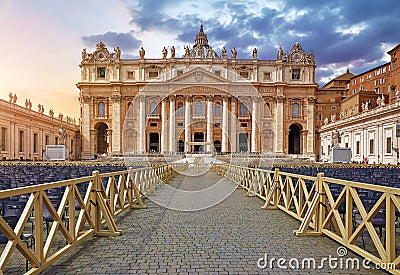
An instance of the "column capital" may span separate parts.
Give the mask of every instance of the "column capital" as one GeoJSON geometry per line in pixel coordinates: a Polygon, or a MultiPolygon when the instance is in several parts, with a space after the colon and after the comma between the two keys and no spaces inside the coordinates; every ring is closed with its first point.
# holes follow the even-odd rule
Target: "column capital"
{"type": "Polygon", "coordinates": [[[221,96],[223,101],[225,101],[229,100],[230,96],[231,95],[223,95],[221,96]]]}
{"type": "Polygon", "coordinates": [[[256,96],[252,96],[252,100],[255,102],[260,102],[262,99],[263,98],[259,95],[254,95],[256,96]]]}
{"type": "Polygon", "coordinates": [[[121,100],[122,99],[121,95],[115,94],[111,96],[111,99],[113,103],[119,103],[121,100]]]}
{"type": "Polygon", "coordinates": [[[88,103],[90,103],[91,99],[91,97],[89,96],[83,96],[81,97],[83,101],[83,102],[87,104],[88,103]]]}
{"type": "Polygon", "coordinates": [[[214,97],[214,95],[207,95],[206,98],[207,101],[213,101],[214,97]]]}
{"type": "Polygon", "coordinates": [[[192,99],[192,95],[184,95],[185,102],[186,101],[190,101],[192,99]]]}
{"type": "Polygon", "coordinates": [[[278,95],[273,97],[274,101],[279,102],[281,102],[285,101],[286,97],[287,96],[282,95],[278,95]]]}
{"type": "Polygon", "coordinates": [[[176,95],[169,95],[168,97],[171,102],[175,101],[176,99],[176,95]]]}
{"type": "Polygon", "coordinates": [[[138,100],[142,102],[146,100],[146,96],[144,95],[140,95],[136,97],[138,98],[138,100]]]}

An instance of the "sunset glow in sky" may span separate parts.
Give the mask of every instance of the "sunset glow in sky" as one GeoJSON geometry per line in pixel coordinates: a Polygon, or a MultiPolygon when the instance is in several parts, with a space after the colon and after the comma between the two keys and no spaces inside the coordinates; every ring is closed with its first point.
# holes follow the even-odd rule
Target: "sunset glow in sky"
{"type": "Polygon", "coordinates": [[[204,23],[204,30],[208,36],[210,45],[218,52],[225,45],[227,49],[235,46],[238,51],[238,58],[251,58],[252,48],[258,47],[258,59],[276,59],[276,53],[279,46],[288,52],[296,41],[300,42],[306,52],[314,51],[317,65],[317,81],[321,86],[332,78],[343,73],[348,69],[357,74],[389,61],[389,56],[385,53],[400,42],[400,9],[398,0],[374,1],[351,0],[333,1],[302,0],[298,1],[266,1],[260,0],[238,1],[186,1],[176,0],[170,1],[148,0],[124,1],[120,0],[106,1],[84,0],[59,1],[43,0],[30,1],[2,0],[0,4],[0,50],[1,54],[0,77],[0,98],[7,100],[10,92],[18,94],[18,104],[23,105],[26,98],[31,99],[35,111],[39,103],[44,105],[46,114],[52,108],[56,114],[61,113],[75,117],[79,116],[78,90],[75,85],[80,79],[80,70],[79,65],[83,47],[89,52],[93,51],[97,42],[102,41],[112,51],[114,47],[119,46],[122,52],[122,58],[138,58],[138,49],[142,46],[146,49],[146,57],[161,57],[161,48],[175,46],[177,58],[184,54],[183,47],[188,44],[192,46],[200,23],[204,23]]]}

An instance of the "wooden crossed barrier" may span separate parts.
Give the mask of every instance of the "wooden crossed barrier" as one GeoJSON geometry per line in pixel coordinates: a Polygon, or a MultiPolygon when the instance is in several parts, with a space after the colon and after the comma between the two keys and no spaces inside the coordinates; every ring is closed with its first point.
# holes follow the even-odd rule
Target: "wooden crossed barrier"
{"type": "Polygon", "coordinates": [[[397,220],[396,211],[400,214],[400,189],[383,186],[336,179],[325,177],[323,173],[318,173],[316,177],[283,172],[278,169],[272,170],[245,167],[226,164],[216,164],[213,169],[219,174],[229,179],[249,192],[253,192],[264,201],[263,209],[279,209],[301,221],[300,228],[293,231],[297,236],[320,235],[326,235],[343,245],[376,264],[381,268],[393,274],[400,274],[400,252],[396,248],[396,228],[400,225],[397,220]],[[376,196],[376,200],[370,209],[366,208],[360,196],[361,191],[373,192],[376,196]],[[373,222],[378,213],[383,213],[385,219],[381,231],[383,236],[379,236],[373,222]],[[371,242],[367,248],[359,242],[360,235],[364,239],[363,234],[369,234],[371,242]],[[345,205],[343,216],[338,212],[341,204],[345,205]],[[337,188],[340,192],[335,198],[333,188],[337,188]]]}
{"type": "Polygon", "coordinates": [[[43,270],[69,251],[88,238],[95,236],[117,236],[122,234],[115,221],[115,217],[128,209],[135,208],[141,209],[146,208],[141,197],[154,190],[158,185],[171,179],[175,174],[172,164],[168,165],[164,164],[155,166],[101,174],[97,171],[93,172],[91,176],[38,185],[0,191],[0,199],[28,194],[29,198],[15,228],[11,228],[1,215],[0,218],[0,230],[8,240],[0,257],[0,273],[2,274],[16,249],[20,252],[25,259],[30,263],[31,267],[26,274],[36,274],[43,270]],[[54,188],[63,188],[61,202],[56,210],[46,191],[54,188]],[[21,240],[21,236],[27,229],[29,221],[33,222],[31,228],[34,234],[34,247],[30,248],[21,240]],[[43,210],[48,211],[53,220],[48,236],[45,236],[43,210]],[[66,242],[61,247],[52,245],[56,242],[57,233],[61,233],[66,242]]]}

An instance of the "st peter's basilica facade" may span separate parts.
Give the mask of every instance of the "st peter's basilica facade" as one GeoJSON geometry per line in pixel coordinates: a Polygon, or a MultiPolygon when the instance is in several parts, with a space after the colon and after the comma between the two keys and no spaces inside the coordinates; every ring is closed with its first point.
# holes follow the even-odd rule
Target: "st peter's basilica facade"
{"type": "Polygon", "coordinates": [[[307,54],[297,42],[288,53],[279,48],[276,60],[258,60],[256,47],[250,59],[238,59],[235,47],[228,50],[224,47],[218,52],[211,47],[201,25],[193,46],[185,46],[183,55],[175,56],[175,47],[161,49],[161,58],[147,58],[143,46],[139,51],[139,59],[121,59],[121,51],[118,47],[111,53],[103,43],[99,42],[92,53],[82,52],[81,80],[76,84],[80,91],[81,133],[82,139],[82,158],[92,158],[96,155],[108,155],[139,154],[153,152],[172,154],[179,152],[259,152],[267,154],[279,155],[296,154],[314,158],[314,110],[316,90],[314,52],[307,54]]]}

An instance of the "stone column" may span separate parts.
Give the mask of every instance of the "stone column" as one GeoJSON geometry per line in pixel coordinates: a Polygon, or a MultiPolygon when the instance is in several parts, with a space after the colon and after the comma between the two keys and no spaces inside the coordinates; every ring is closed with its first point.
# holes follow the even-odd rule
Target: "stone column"
{"type": "Polygon", "coordinates": [[[167,110],[166,106],[167,102],[166,103],[166,98],[163,98],[161,104],[161,148],[160,152],[163,153],[167,152],[168,151],[167,142],[167,134],[168,126],[166,125],[167,119],[167,110]]]}
{"type": "Polygon", "coordinates": [[[251,136],[252,134],[251,141],[251,152],[257,152],[257,132],[258,123],[257,125],[258,109],[258,100],[260,100],[256,97],[253,97],[252,100],[252,114],[251,112],[252,120],[252,129],[251,136]]]}
{"type": "Polygon", "coordinates": [[[275,97],[276,103],[276,110],[274,118],[275,120],[275,153],[283,153],[284,133],[284,121],[283,116],[284,118],[284,109],[283,107],[284,97],[285,96],[279,95],[275,97]]]}
{"type": "Polygon", "coordinates": [[[170,126],[169,133],[169,151],[174,152],[176,152],[176,144],[177,144],[175,135],[175,129],[176,125],[175,120],[175,101],[176,97],[177,96],[174,95],[170,96],[170,111],[169,122],[170,126]]]}
{"type": "Polygon", "coordinates": [[[185,150],[187,153],[190,149],[190,145],[187,143],[191,141],[190,137],[191,137],[190,133],[191,113],[190,109],[191,107],[191,97],[190,95],[186,95],[185,98],[185,116],[184,120],[185,124],[185,150]]]}
{"type": "Polygon", "coordinates": [[[236,133],[237,125],[236,106],[236,98],[232,98],[231,101],[231,129],[230,136],[231,152],[237,152],[237,131],[236,133]]]}
{"type": "Polygon", "coordinates": [[[208,144],[205,150],[209,152],[214,151],[213,140],[213,96],[209,95],[211,96],[207,96],[207,128],[206,141],[211,144],[208,144]]]}
{"type": "Polygon", "coordinates": [[[120,143],[121,139],[121,135],[120,114],[120,104],[121,96],[117,94],[116,94],[112,96],[112,105],[113,109],[112,122],[112,132],[114,136],[113,135],[112,141],[111,152],[108,153],[116,154],[120,154],[121,150],[121,145],[120,143]]]}
{"type": "Polygon", "coordinates": [[[138,152],[140,153],[144,153],[146,152],[145,145],[146,118],[145,117],[145,97],[143,96],[142,95],[139,99],[139,137],[138,152]]]}
{"type": "Polygon", "coordinates": [[[228,150],[228,107],[228,96],[223,96],[222,99],[223,99],[222,114],[222,135],[221,148],[221,152],[227,152],[228,150]]]}

